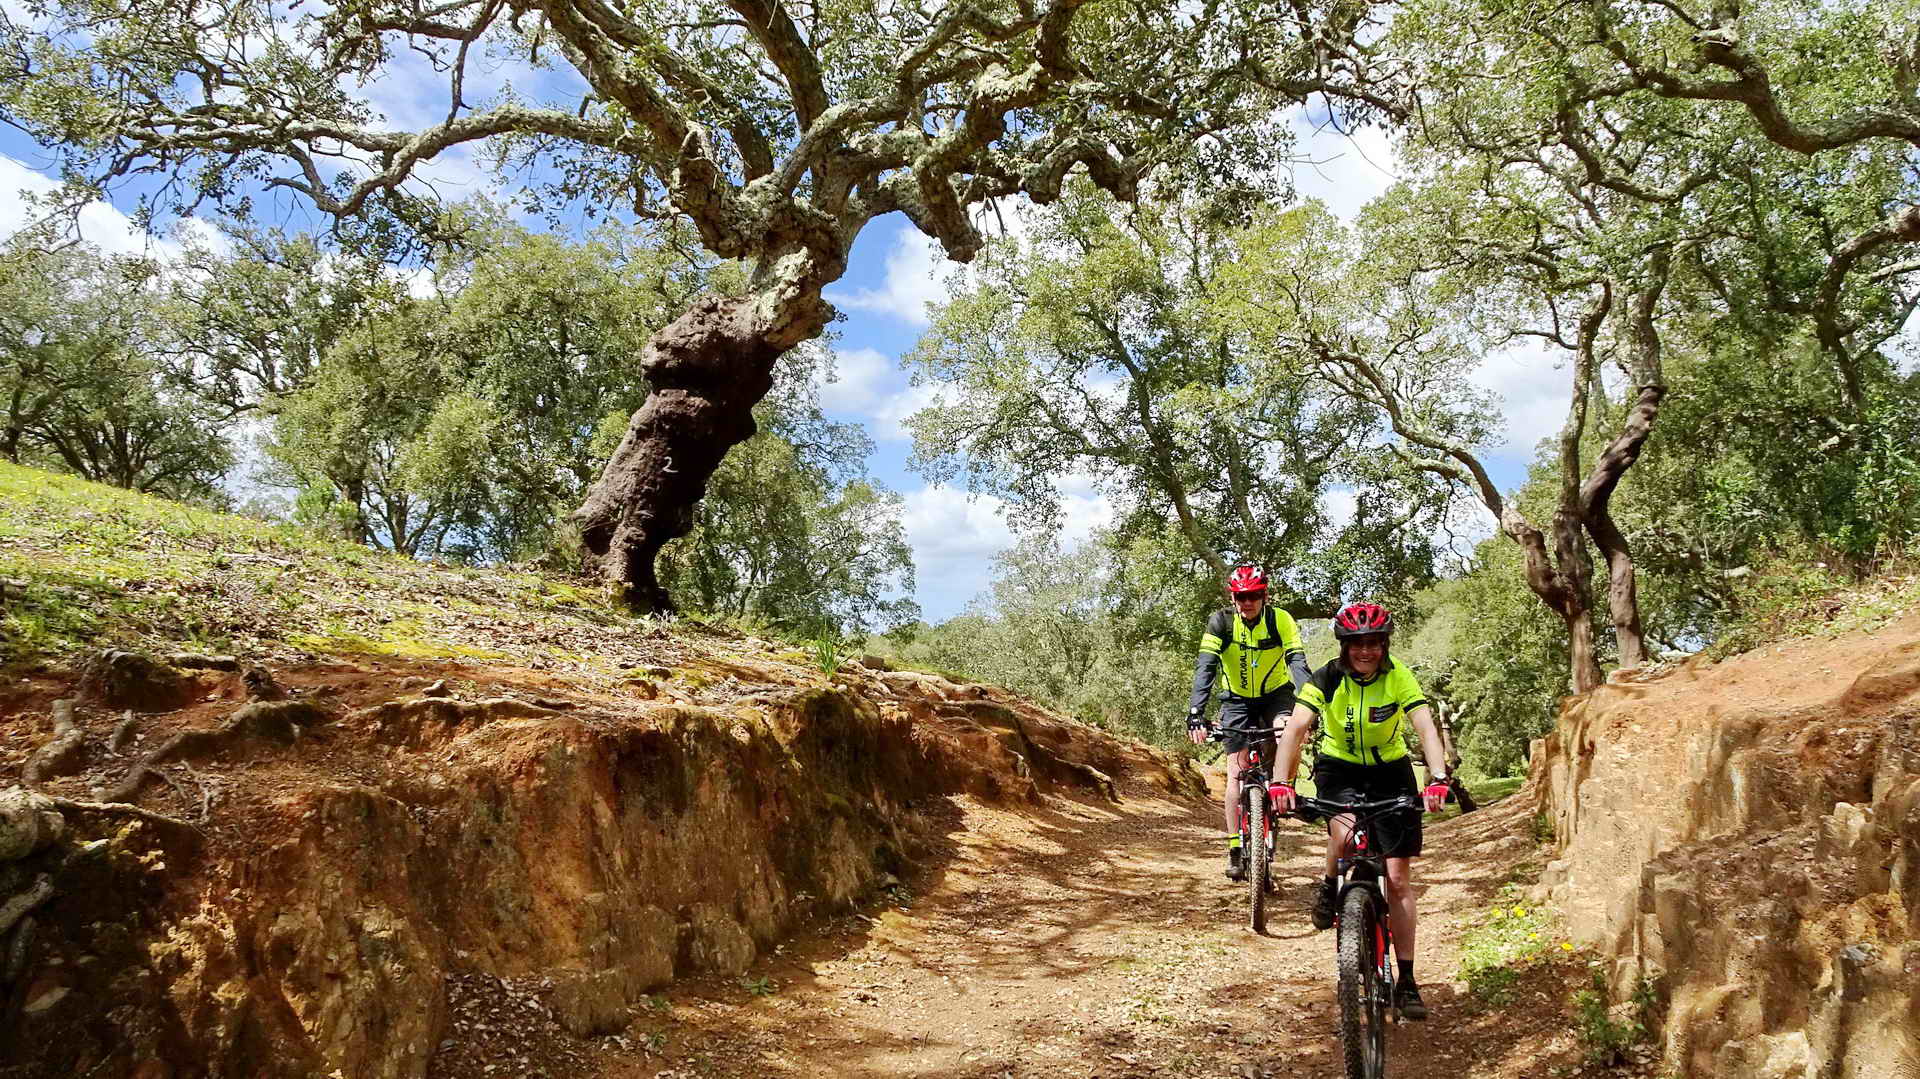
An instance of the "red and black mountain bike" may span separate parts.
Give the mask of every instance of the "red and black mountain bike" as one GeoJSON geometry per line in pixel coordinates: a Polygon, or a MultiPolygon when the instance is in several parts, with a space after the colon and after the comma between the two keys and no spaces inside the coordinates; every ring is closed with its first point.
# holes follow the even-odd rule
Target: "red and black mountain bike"
{"type": "Polygon", "coordinates": [[[1405,795],[1385,800],[1345,803],[1297,795],[1295,815],[1314,823],[1338,816],[1351,816],[1355,821],[1337,863],[1339,886],[1336,908],[1336,945],[1341,1036],[1348,1079],[1384,1079],[1386,1072],[1386,1029],[1389,1021],[1400,1021],[1394,994],[1395,970],[1391,930],[1384,887],[1386,875],[1385,859],[1371,835],[1390,814],[1422,811],[1418,796],[1405,795]]]}
{"type": "Polygon", "coordinates": [[[1250,928],[1257,933],[1264,933],[1266,926],[1266,898],[1278,890],[1271,871],[1276,831],[1279,818],[1270,801],[1271,765],[1262,752],[1262,742],[1270,735],[1277,736],[1283,728],[1270,727],[1250,730],[1217,730],[1210,737],[1219,742],[1229,735],[1251,740],[1247,765],[1240,774],[1241,792],[1237,815],[1243,863],[1250,894],[1250,928]]]}

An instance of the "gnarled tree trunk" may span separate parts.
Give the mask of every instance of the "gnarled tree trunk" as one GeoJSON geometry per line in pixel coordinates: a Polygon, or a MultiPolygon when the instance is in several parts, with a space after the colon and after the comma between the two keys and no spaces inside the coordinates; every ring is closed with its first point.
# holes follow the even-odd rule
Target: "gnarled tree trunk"
{"type": "Polygon", "coordinates": [[[771,319],[767,298],[751,294],[744,296],[708,295],[650,339],[641,363],[652,392],[632,418],[625,436],[574,517],[589,559],[629,608],[642,613],[671,611],[672,603],[655,574],[655,559],[665,544],[691,531],[694,509],[727,451],[756,433],[752,410],[771,388],[775,363],[792,345],[816,335],[826,322],[827,309],[822,305],[801,324],[771,319]]]}
{"type": "Polygon", "coordinates": [[[1631,669],[1646,663],[1647,651],[1638,602],[1636,571],[1628,541],[1610,515],[1610,497],[1620,480],[1633,465],[1652,430],[1666,388],[1662,385],[1642,386],[1638,400],[1620,433],[1596,463],[1594,472],[1584,487],[1582,501],[1586,512],[1585,527],[1607,563],[1609,579],[1608,600],[1621,669],[1631,669]]]}
{"type": "Polygon", "coordinates": [[[1634,668],[1646,663],[1647,651],[1638,601],[1636,572],[1628,541],[1611,517],[1610,500],[1619,483],[1636,462],[1651,434],[1667,390],[1662,371],[1662,347],[1654,317],[1670,272],[1673,253],[1672,245],[1663,244],[1651,249],[1648,282],[1635,294],[1629,335],[1632,373],[1638,386],[1637,397],[1619,432],[1596,461],[1578,496],[1586,530],[1606,560],[1609,576],[1608,603],[1622,670],[1634,668]]]}

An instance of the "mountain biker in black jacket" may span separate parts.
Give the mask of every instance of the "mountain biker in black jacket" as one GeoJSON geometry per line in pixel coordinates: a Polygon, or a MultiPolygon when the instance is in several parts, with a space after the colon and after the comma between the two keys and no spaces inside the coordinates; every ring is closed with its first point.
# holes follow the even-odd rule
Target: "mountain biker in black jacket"
{"type": "MultiPolygon", "coordinates": [[[[1291,615],[1267,604],[1267,578],[1258,567],[1243,564],[1231,570],[1225,586],[1235,609],[1218,611],[1210,618],[1199,645],[1187,724],[1193,743],[1205,743],[1210,727],[1203,715],[1217,675],[1224,671],[1226,692],[1220,703],[1219,720],[1226,752],[1227,777],[1224,802],[1228,855],[1227,877],[1238,881],[1245,876],[1236,811],[1240,794],[1240,776],[1256,736],[1237,733],[1278,726],[1293,707],[1296,690],[1310,674],[1298,627],[1291,615]]],[[[1269,734],[1258,736],[1266,759],[1271,762],[1275,738],[1269,734]]]]}

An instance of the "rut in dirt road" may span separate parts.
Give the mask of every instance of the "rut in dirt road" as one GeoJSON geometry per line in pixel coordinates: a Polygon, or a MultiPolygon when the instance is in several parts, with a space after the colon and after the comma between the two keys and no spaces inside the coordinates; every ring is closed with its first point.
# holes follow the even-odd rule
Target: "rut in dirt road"
{"type": "MultiPolygon", "coordinates": [[[[605,1076],[781,1075],[900,1076],[1339,1076],[1335,1034],[1333,934],[1313,931],[1304,912],[1309,888],[1319,872],[1323,835],[1291,821],[1279,835],[1279,896],[1271,902],[1268,936],[1248,931],[1246,889],[1224,880],[1216,808],[1133,791],[1119,804],[1051,798],[1044,809],[1016,812],[955,798],[945,860],[903,886],[890,907],[794,941],[738,982],[690,982],[628,1032],[641,1043],[606,1061],[605,1076]]],[[[1499,1016],[1475,1013],[1449,984],[1456,968],[1454,921],[1482,906],[1517,863],[1535,852],[1520,811],[1496,808],[1431,827],[1417,877],[1422,888],[1420,974],[1435,1019],[1393,1032],[1389,1064],[1461,1076],[1526,1074],[1514,1039],[1499,1033],[1499,1016]]]]}

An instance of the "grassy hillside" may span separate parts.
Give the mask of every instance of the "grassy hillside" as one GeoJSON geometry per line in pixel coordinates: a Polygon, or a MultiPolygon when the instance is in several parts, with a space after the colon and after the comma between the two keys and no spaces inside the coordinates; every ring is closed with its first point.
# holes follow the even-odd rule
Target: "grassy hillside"
{"type": "Polygon", "coordinates": [[[614,676],[620,673],[608,643],[652,628],[611,608],[591,587],[520,572],[442,565],[381,553],[295,528],[201,509],[0,461],[0,659],[15,665],[102,644],[192,649],[291,658],[306,654],[381,654],[420,658],[507,659],[530,666],[614,676]]]}

